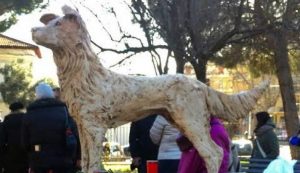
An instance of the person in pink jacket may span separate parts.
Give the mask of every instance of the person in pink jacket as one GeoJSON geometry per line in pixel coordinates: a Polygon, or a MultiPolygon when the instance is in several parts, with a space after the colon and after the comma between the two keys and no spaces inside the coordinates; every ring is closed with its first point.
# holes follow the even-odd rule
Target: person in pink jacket
{"type": "MultiPolygon", "coordinates": [[[[182,153],[178,169],[178,173],[207,173],[207,171],[204,160],[201,157],[198,153],[196,149],[193,147],[191,142],[184,136],[180,136],[177,140],[177,143],[182,152],[182,153]]],[[[227,173],[228,171],[229,162],[230,150],[230,139],[228,134],[224,126],[218,118],[212,117],[211,116],[210,125],[211,125],[210,134],[215,143],[223,149],[223,157],[221,165],[219,171],[219,173],[227,173]]]]}

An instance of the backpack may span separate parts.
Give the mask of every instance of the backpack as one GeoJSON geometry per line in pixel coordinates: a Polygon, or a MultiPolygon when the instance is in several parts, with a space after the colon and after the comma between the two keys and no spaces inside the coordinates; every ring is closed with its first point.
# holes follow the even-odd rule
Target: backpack
{"type": "Polygon", "coordinates": [[[65,144],[67,157],[68,156],[72,158],[74,158],[76,157],[77,149],[77,138],[74,132],[73,132],[71,120],[70,122],[69,117],[67,110],[66,112],[66,116],[65,127],[65,144]]]}

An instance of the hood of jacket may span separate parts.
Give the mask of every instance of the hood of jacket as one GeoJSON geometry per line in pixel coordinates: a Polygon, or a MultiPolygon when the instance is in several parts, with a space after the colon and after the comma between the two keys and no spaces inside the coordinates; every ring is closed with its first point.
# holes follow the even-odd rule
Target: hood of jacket
{"type": "Polygon", "coordinates": [[[42,98],[44,99],[39,99],[30,104],[27,108],[27,110],[31,110],[43,108],[48,107],[54,107],[65,106],[66,108],[66,104],[61,101],[57,100],[59,99],[51,98],[42,98]]]}
{"type": "Polygon", "coordinates": [[[265,124],[259,128],[254,131],[257,136],[259,136],[270,130],[274,129],[276,127],[273,121],[271,120],[273,119],[269,119],[266,123],[267,124],[265,124]]]}
{"type": "Polygon", "coordinates": [[[215,117],[211,117],[210,122],[211,127],[213,125],[222,125],[221,121],[217,118],[215,117]]]}

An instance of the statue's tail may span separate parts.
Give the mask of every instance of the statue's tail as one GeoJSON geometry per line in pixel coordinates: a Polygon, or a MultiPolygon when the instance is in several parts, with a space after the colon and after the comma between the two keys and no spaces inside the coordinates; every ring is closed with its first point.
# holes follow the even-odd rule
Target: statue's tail
{"type": "Polygon", "coordinates": [[[270,82],[267,80],[268,81],[263,81],[261,84],[254,88],[250,90],[241,92],[236,94],[230,95],[225,94],[214,90],[212,88],[208,88],[208,91],[206,96],[209,112],[217,117],[221,118],[225,120],[236,120],[243,117],[247,116],[252,109],[253,109],[256,104],[257,100],[261,97],[262,93],[268,88],[270,82]]]}

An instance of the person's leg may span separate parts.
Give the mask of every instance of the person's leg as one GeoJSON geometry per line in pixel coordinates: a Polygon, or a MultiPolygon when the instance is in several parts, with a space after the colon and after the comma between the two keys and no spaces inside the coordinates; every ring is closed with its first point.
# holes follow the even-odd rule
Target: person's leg
{"type": "Polygon", "coordinates": [[[179,162],[179,160],[175,160],[171,159],[173,160],[159,160],[158,163],[158,173],[177,173],[179,162]]]}
{"type": "Polygon", "coordinates": [[[4,173],[28,173],[28,169],[16,166],[17,167],[6,167],[4,173]]]}
{"type": "Polygon", "coordinates": [[[48,173],[48,169],[44,168],[30,168],[30,173],[48,173]]]}
{"type": "Polygon", "coordinates": [[[7,169],[7,173],[28,173],[28,167],[26,165],[20,164],[14,164],[16,165],[12,165],[8,168],[7,169]]]}
{"type": "Polygon", "coordinates": [[[146,162],[146,160],[142,159],[140,164],[138,168],[138,173],[147,173],[146,162]]]}
{"type": "Polygon", "coordinates": [[[200,156],[197,151],[194,147],[193,147],[187,151],[183,151],[179,163],[178,169],[178,173],[199,173],[199,172],[203,173],[204,172],[208,172],[204,170],[206,170],[204,161],[200,156]]]}
{"type": "Polygon", "coordinates": [[[26,167],[22,167],[24,168],[20,168],[18,171],[18,173],[28,173],[28,168],[26,167]]]}
{"type": "Polygon", "coordinates": [[[50,170],[52,171],[49,173],[75,173],[71,171],[73,170],[69,168],[68,168],[55,168],[50,170]]]}

